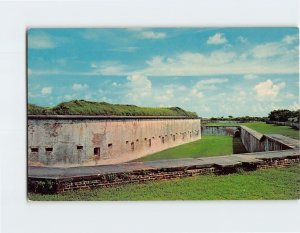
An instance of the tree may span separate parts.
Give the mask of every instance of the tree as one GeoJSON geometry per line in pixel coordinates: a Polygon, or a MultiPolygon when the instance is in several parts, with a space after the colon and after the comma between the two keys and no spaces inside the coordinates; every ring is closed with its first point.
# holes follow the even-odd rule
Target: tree
{"type": "Polygon", "coordinates": [[[273,121],[286,122],[287,122],[289,118],[291,118],[295,117],[295,113],[292,111],[286,109],[283,109],[279,110],[274,110],[270,112],[268,116],[269,120],[273,121]]]}

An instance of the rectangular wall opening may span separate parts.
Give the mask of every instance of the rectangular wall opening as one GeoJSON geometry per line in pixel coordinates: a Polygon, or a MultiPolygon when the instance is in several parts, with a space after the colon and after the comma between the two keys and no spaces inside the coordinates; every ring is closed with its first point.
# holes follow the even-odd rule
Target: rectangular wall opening
{"type": "Polygon", "coordinates": [[[112,148],[112,143],[109,143],[108,146],[108,148],[112,148]]]}
{"type": "Polygon", "coordinates": [[[82,150],[83,148],[83,146],[79,145],[77,146],[77,150],[82,150]]]}
{"type": "Polygon", "coordinates": [[[95,147],[94,150],[94,155],[96,156],[100,156],[100,147],[95,147]]]}
{"type": "Polygon", "coordinates": [[[148,142],[148,146],[151,147],[151,139],[149,139],[148,142]]]}
{"type": "Polygon", "coordinates": [[[31,149],[31,153],[32,152],[36,153],[40,150],[36,147],[32,147],[31,149]]]}
{"type": "Polygon", "coordinates": [[[134,142],[132,142],[131,145],[131,150],[134,151],[134,142]]]}
{"type": "Polygon", "coordinates": [[[53,150],[53,148],[52,147],[49,147],[45,148],[45,151],[48,152],[52,152],[53,150]]]}

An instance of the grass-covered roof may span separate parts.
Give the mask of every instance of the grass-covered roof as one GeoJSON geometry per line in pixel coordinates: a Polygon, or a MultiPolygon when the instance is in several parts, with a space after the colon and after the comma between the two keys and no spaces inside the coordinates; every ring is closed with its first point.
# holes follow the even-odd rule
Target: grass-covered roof
{"type": "Polygon", "coordinates": [[[31,104],[28,104],[28,115],[88,115],[93,116],[97,115],[106,116],[177,116],[194,117],[198,117],[196,113],[183,110],[182,108],[176,107],[141,107],[134,105],[130,105],[112,104],[104,102],[95,102],[83,100],[71,100],[73,101],[65,102],[61,103],[56,106],[52,107],[43,107],[31,104]]]}

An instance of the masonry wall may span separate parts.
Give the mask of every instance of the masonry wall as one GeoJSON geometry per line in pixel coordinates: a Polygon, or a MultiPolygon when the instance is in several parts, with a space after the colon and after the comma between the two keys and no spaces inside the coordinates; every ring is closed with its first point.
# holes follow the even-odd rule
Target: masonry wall
{"type": "Polygon", "coordinates": [[[28,165],[51,166],[86,165],[109,164],[124,162],[136,159],[143,156],[172,147],[199,139],[201,135],[200,119],[96,119],[36,119],[28,118],[28,165]]]}
{"type": "Polygon", "coordinates": [[[234,134],[238,131],[240,127],[236,126],[202,126],[202,135],[213,135],[222,136],[224,135],[229,136],[234,136],[234,134]]]}
{"type": "Polygon", "coordinates": [[[272,151],[290,149],[288,146],[281,143],[280,142],[266,136],[244,126],[241,126],[241,137],[240,135],[243,144],[248,152],[253,152],[272,151]]]}

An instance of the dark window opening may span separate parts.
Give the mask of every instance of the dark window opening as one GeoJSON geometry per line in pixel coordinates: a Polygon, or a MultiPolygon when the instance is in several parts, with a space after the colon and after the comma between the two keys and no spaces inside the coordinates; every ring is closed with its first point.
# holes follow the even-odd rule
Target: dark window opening
{"type": "Polygon", "coordinates": [[[234,133],[234,137],[240,137],[240,133],[241,132],[237,131],[234,133]]]}
{"type": "Polygon", "coordinates": [[[175,135],[173,135],[173,141],[175,141],[175,135]]]}
{"type": "Polygon", "coordinates": [[[134,148],[134,142],[132,142],[131,145],[131,149],[133,152],[134,148]]]}
{"type": "Polygon", "coordinates": [[[155,137],[152,137],[153,140],[155,137]]]}
{"type": "Polygon", "coordinates": [[[112,148],[112,143],[109,143],[108,146],[110,148],[112,148]]]}
{"type": "Polygon", "coordinates": [[[148,146],[151,147],[151,139],[149,139],[148,142],[148,146]]]}
{"type": "Polygon", "coordinates": [[[94,155],[100,156],[100,147],[96,147],[95,149],[94,147],[94,155]]]}
{"type": "Polygon", "coordinates": [[[47,151],[45,152],[52,152],[53,150],[53,148],[49,147],[44,149],[47,151]]]}
{"type": "Polygon", "coordinates": [[[130,141],[126,141],[126,144],[130,143],[128,142],[130,141]]]}
{"type": "Polygon", "coordinates": [[[136,142],[139,142],[139,139],[136,139],[136,142]]]}
{"type": "Polygon", "coordinates": [[[37,148],[31,148],[31,152],[38,152],[40,150],[37,148]]]}
{"type": "Polygon", "coordinates": [[[148,138],[144,138],[145,142],[147,139],[148,138]]]}
{"type": "Polygon", "coordinates": [[[83,148],[83,146],[77,146],[77,150],[82,150],[83,148]]]}
{"type": "Polygon", "coordinates": [[[162,139],[162,143],[166,142],[165,141],[163,136],[162,139]]]}

